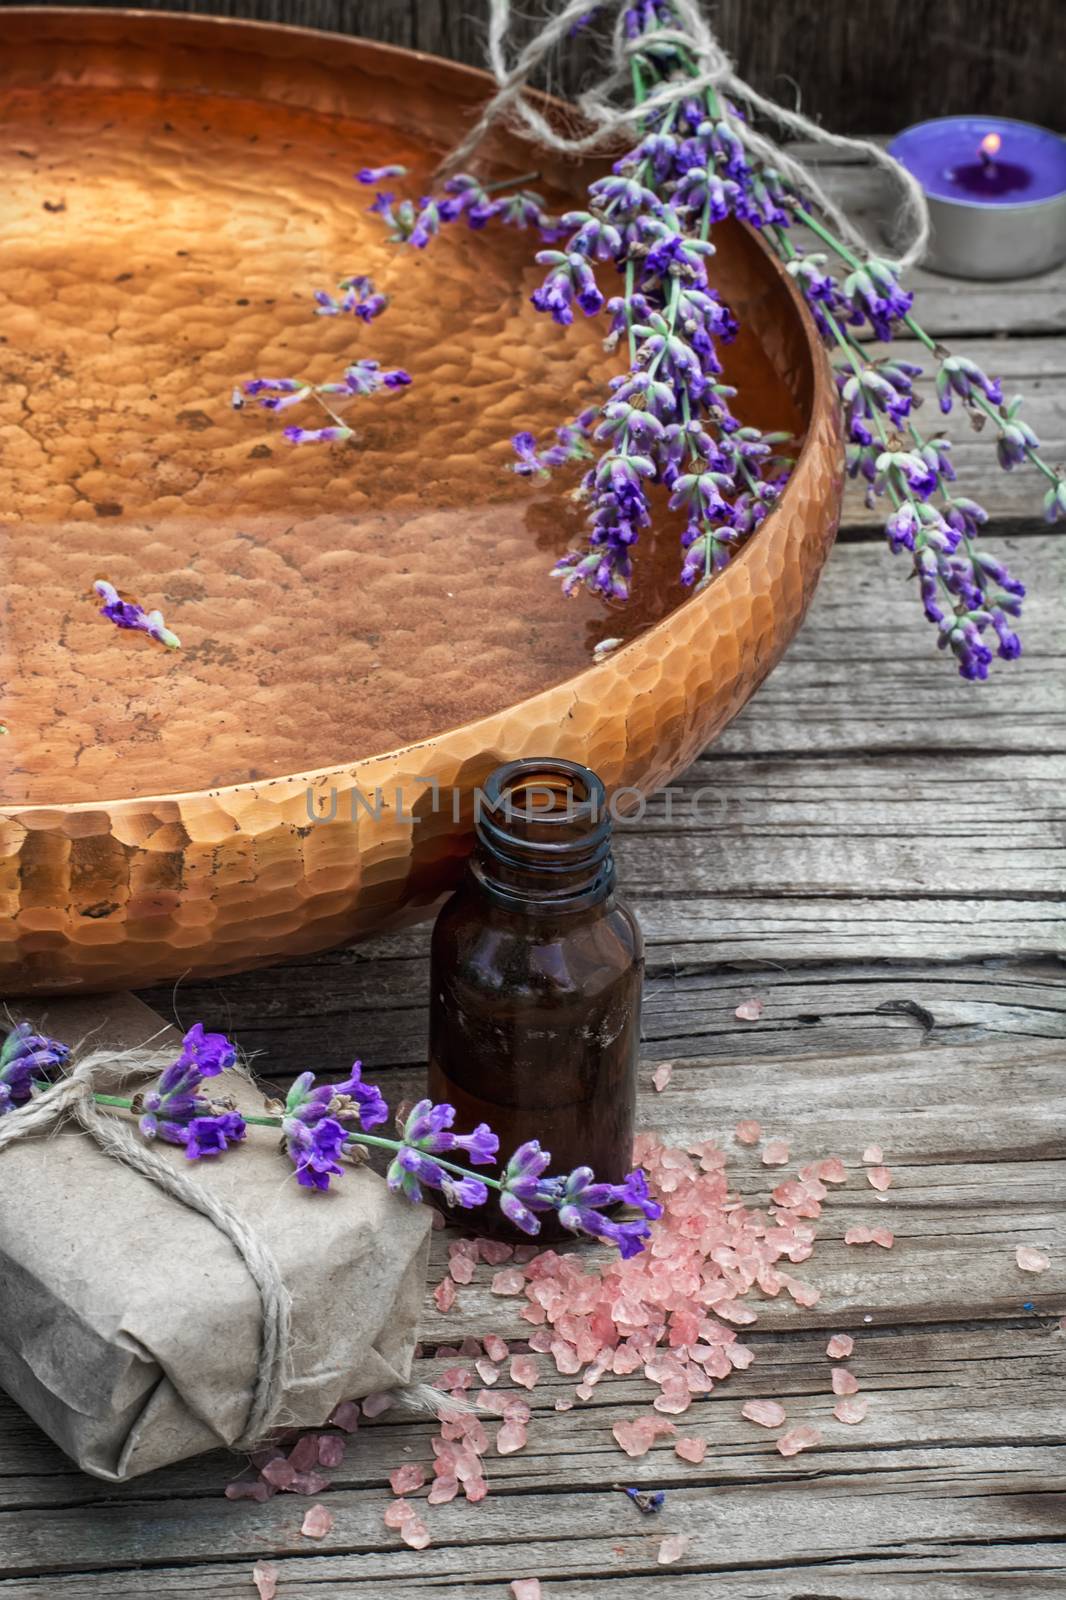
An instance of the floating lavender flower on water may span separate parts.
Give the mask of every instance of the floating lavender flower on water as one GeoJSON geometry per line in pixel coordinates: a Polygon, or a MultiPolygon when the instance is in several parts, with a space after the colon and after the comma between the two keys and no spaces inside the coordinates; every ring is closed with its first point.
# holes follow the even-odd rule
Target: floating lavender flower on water
{"type": "Polygon", "coordinates": [[[31,1099],[36,1085],[46,1085],[54,1073],[63,1066],[70,1054],[65,1045],[36,1033],[28,1022],[22,1020],[10,1031],[0,1047],[0,1117],[31,1099]]]}
{"type": "Polygon", "coordinates": [[[123,600],[114,586],[105,579],[94,581],[93,589],[104,602],[99,613],[123,630],[143,632],[169,649],[180,649],[180,638],[166,627],[160,610],[145,611],[138,603],[123,600]]]}

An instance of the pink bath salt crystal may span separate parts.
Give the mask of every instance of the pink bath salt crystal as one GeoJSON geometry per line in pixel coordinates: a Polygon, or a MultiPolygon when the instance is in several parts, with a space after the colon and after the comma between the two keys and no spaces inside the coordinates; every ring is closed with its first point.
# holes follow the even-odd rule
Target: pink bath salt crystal
{"type": "Polygon", "coordinates": [[[553,1340],[553,1334],[547,1327],[535,1328],[528,1340],[531,1350],[542,1354],[550,1351],[553,1340]]]}
{"type": "Polygon", "coordinates": [[[458,1254],[451,1259],[449,1266],[449,1276],[454,1283],[461,1285],[468,1285],[473,1281],[476,1269],[476,1263],[469,1256],[458,1254]]]}
{"type": "Polygon", "coordinates": [[[582,1363],[575,1349],[563,1340],[559,1339],[553,1339],[550,1344],[550,1352],[554,1360],[558,1373],[562,1375],[572,1375],[580,1370],[582,1363]]]}
{"type": "Polygon", "coordinates": [[[394,1402],[394,1398],[391,1391],[382,1391],[367,1395],[362,1402],[363,1415],[367,1418],[374,1418],[390,1409],[394,1402]]]}
{"type": "Polygon", "coordinates": [[[491,1281],[490,1288],[492,1293],[498,1295],[515,1295],[521,1293],[525,1286],[525,1274],[516,1268],[507,1268],[496,1273],[491,1281]]]}
{"type": "Polygon", "coordinates": [[[482,1348],[480,1340],[468,1335],[462,1339],[459,1349],[460,1356],[477,1359],[482,1355],[482,1348]]]}
{"type": "Polygon", "coordinates": [[[671,1564],[681,1558],[687,1548],[689,1541],[689,1536],[680,1534],[669,1535],[662,1539],[659,1545],[657,1557],[658,1564],[671,1564]]]}
{"type": "Polygon", "coordinates": [[[439,1312],[443,1314],[448,1312],[455,1303],[456,1295],[456,1284],[452,1277],[448,1275],[436,1287],[433,1292],[433,1298],[439,1312]]]}
{"type": "Polygon", "coordinates": [[[785,1281],[787,1290],[794,1303],[802,1307],[812,1307],[821,1299],[821,1291],[810,1285],[786,1276],[785,1281]]]}
{"type": "Polygon", "coordinates": [[[621,1345],[614,1353],[612,1369],[616,1375],[626,1375],[638,1369],[642,1363],[638,1352],[628,1345],[621,1345]]]}
{"type": "Polygon", "coordinates": [[[469,1503],[479,1503],[488,1495],[488,1484],[485,1478],[480,1475],[469,1477],[463,1484],[464,1494],[469,1503]]]}
{"type": "Polygon", "coordinates": [[[654,1435],[649,1433],[647,1428],[640,1426],[641,1418],[630,1422],[617,1422],[612,1429],[613,1437],[626,1454],[632,1457],[643,1456],[650,1448],[654,1440],[654,1435]]]}
{"type": "Polygon", "coordinates": [[[321,1504],[315,1504],[308,1509],[301,1525],[301,1534],[306,1537],[316,1539],[324,1538],[331,1530],[334,1524],[333,1513],[325,1506],[321,1504]]]}
{"type": "Polygon", "coordinates": [[[344,1461],[346,1448],[344,1439],[339,1434],[326,1434],[318,1438],[317,1464],[322,1467],[333,1468],[341,1466],[344,1461]]]}
{"type": "Polygon", "coordinates": [[[705,1440],[692,1437],[679,1437],[675,1443],[675,1453],[682,1459],[695,1464],[701,1464],[706,1454],[707,1444],[705,1440]]]}
{"type": "Polygon", "coordinates": [[[837,1367],[832,1370],[831,1383],[833,1393],[839,1396],[848,1396],[856,1394],[859,1389],[859,1382],[852,1373],[843,1367],[837,1367]]]}
{"type": "Polygon", "coordinates": [[[433,1231],[443,1231],[447,1224],[444,1215],[434,1209],[431,1212],[431,1227],[433,1231]]]}
{"type": "Polygon", "coordinates": [[[319,1438],[317,1434],[308,1433],[301,1436],[290,1450],[287,1458],[289,1463],[296,1472],[305,1472],[319,1464],[319,1438]]]}
{"type": "Polygon", "coordinates": [[[540,1375],[539,1365],[534,1356],[530,1355],[516,1355],[510,1361],[510,1376],[515,1383],[529,1390],[533,1389],[539,1381],[540,1375]]]}
{"type": "Polygon", "coordinates": [[[888,1228],[875,1228],[870,1231],[870,1242],[876,1244],[882,1248],[889,1249],[894,1246],[895,1238],[894,1234],[888,1228]]]}
{"type": "Polygon", "coordinates": [[[1038,1273],[1045,1271],[1050,1265],[1049,1257],[1034,1247],[1025,1245],[1019,1245],[1016,1250],[1015,1254],[1017,1266],[1025,1272],[1038,1273]]]}
{"type": "Polygon", "coordinates": [[[747,1146],[755,1145],[760,1139],[762,1130],[758,1121],[752,1120],[742,1120],[735,1126],[735,1136],[738,1142],[747,1146]]]}
{"type": "Polygon", "coordinates": [[[423,1487],[426,1480],[425,1470],[421,1465],[410,1463],[399,1466],[389,1476],[389,1481],[394,1495],[402,1496],[415,1491],[423,1487]]]}
{"type": "Polygon", "coordinates": [[[841,1398],[833,1408],[833,1415],[839,1422],[847,1424],[858,1424],[864,1420],[868,1412],[869,1402],[865,1396],[854,1398],[841,1398]]]}
{"type": "Polygon", "coordinates": [[[516,1421],[524,1425],[528,1424],[532,1415],[532,1407],[526,1402],[516,1396],[506,1395],[500,1396],[503,1402],[502,1415],[505,1421],[516,1421]]]}
{"type": "Polygon", "coordinates": [[[863,1151],[862,1158],[863,1163],[870,1165],[880,1165],[884,1159],[882,1147],[878,1145],[871,1144],[863,1151]]]}
{"type": "Polygon", "coordinates": [[[464,1391],[473,1385],[473,1373],[469,1368],[461,1367],[449,1367],[442,1372],[436,1382],[436,1386],[445,1390],[455,1390],[464,1391]]]}
{"type": "Polygon", "coordinates": [[[848,1334],[834,1334],[827,1343],[826,1354],[831,1360],[839,1360],[844,1359],[851,1355],[854,1349],[854,1339],[848,1334]]]}
{"type": "Polygon", "coordinates": [[[515,1247],[511,1244],[502,1241],[489,1239],[478,1239],[477,1244],[477,1249],[482,1261],[488,1265],[498,1267],[510,1260],[515,1254],[515,1247]]]}
{"type": "Polygon", "coordinates": [[[657,1067],[652,1076],[652,1081],[656,1091],[661,1093],[668,1086],[674,1069],[670,1063],[663,1063],[657,1067]]]}
{"type": "Polygon", "coordinates": [[[519,1264],[523,1264],[532,1261],[540,1252],[541,1247],[534,1244],[520,1244],[515,1246],[513,1259],[519,1264]]]}
{"type": "Polygon", "coordinates": [[[821,1435],[817,1429],[808,1425],[800,1425],[781,1435],[776,1442],[776,1447],[782,1456],[791,1457],[805,1449],[817,1446],[821,1443],[821,1435]]]}
{"type": "Polygon", "coordinates": [[[487,1359],[482,1359],[475,1362],[475,1368],[483,1383],[490,1386],[494,1385],[499,1379],[499,1368],[487,1359]]]}
{"type": "Polygon", "coordinates": [[[510,1589],[513,1600],[542,1600],[542,1591],[539,1579],[535,1578],[513,1580],[510,1584],[510,1589]]]}
{"type": "Polygon", "coordinates": [[[415,1508],[407,1501],[403,1499],[393,1501],[387,1506],[383,1515],[383,1520],[386,1526],[394,1530],[400,1529],[406,1521],[417,1515],[415,1508]]]}
{"type": "Polygon", "coordinates": [[[525,1425],[518,1419],[504,1421],[496,1436],[496,1449],[501,1456],[513,1453],[524,1447],[527,1441],[527,1430],[525,1425]]]}
{"type": "Polygon", "coordinates": [[[507,1403],[507,1396],[500,1392],[493,1392],[487,1389],[481,1389],[475,1397],[475,1403],[479,1409],[501,1416],[507,1403]]]}
{"type": "Polygon", "coordinates": [[[289,1461],[284,1458],[278,1458],[267,1463],[260,1472],[263,1479],[277,1489],[287,1489],[291,1487],[297,1476],[297,1471],[289,1461]]]}
{"type": "Polygon", "coordinates": [[[892,1184],[892,1175],[888,1168],[881,1166],[875,1166],[868,1169],[867,1174],[868,1181],[873,1188],[879,1191],[886,1191],[892,1184]]]}
{"type": "Polygon", "coordinates": [[[265,1561],[254,1564],[251,1577],[259,1595],[259,1600],[275,1600],[279,1574],[279,1570],[275,1563],[265,1561]]]}
{"type": "Polygon", "coordinates": [[[665,1390],[653,1400],[653,1407],[656,1411],[669,1415],[680,1415],[688,1409],[691,1403],[691,1395],[686,1386],[682,1388],[665,1390]]]}
{"type": "Polygon", "coordinates": [[[547,1313],[543,1306],[535,1303],[529,1303],[522,1307],[518,1314],[520,1318],[536,1326],[545,1324],[547,1320],[547,1313]]]}
{"type": "Polygon", "coordinates": [[[737,1302],[729,1302],[720,1304],[715,1307],[717,1315],[725,1321],[738,1325],[748,1325],[757,1321],[757,1315],[753,1309],[737,1302]]]}
{"type": "Polygon", "coordinates": [[[873,1242],[872,1233],[870,1229],[862,1225],[857,1225],[847,1229],[844,1234],[844,1244],[849,1245],[861,1245],[873,1242]]]}
{"type": "Polygon", "coordinates": [[[764,1009],[764,1001],[758,997],[751,997],[738,1005],[735,1009],[735,1015],[739,1020],[750,1021],[756,1021],[762,1016],[764,1009]]]}
{"type": "Polygon", "coordinates": [[[768,1428],[780,1426],[786,1419],[786,1410],[779,1402],[772,1400],[751,1399],[745,1402],[741,1409],[741,1415],[748,1420],[768,1428]]]}
{"type": "Polygon", "coordinates": [[[567,1398],[560,1398],[555,1401],[554,1409],[559,1412],[565,1412],[573,1409],[574,1401],[567,1398]]]}
{"type": "Polygon", "coordinates": [[[260,1477],[255,1479],[243,1478],[232,1481],[226,1485],[224,1492],[225,1497],[232,1500],[242,1500],[247,1499],[262,1503],[272,1498],[278,1492],[274,1487],[260,1477]]]}
{"type": "Polygon", "coordinates": [[[509,1352],[507,1343],[499,1336],[491,1333],[483,1336],[482,1343],[486,1356],[495,1363],[502,1363],[507,1357],[509,1352]]]}
{"type": "Polygon", "coordinates": [[[789,1143],[781,1139],[771,1139],[766,1145],[763,1150],[761,1159],[763,1164],[769,1166],[785,1165],[789,1159],[789,1143]]]}
{"type": "Polygon", "coordinates": [[[459,1485],[456,1477],[448,1475],[437,1476],[430,1488],[426,1503],[433,1505],[447,1503],[456,1497],[459,1485]]]}
{"type": "Polygon", "coordinates": [[[430,1543],[430,1532],[419,1515],[415,1514],[407,1519],[402,1525],[400,1531],[401,1538],[410,1547],[416,1549],[425,1549],[430,1543]]]}
{"type": "Polygon", "coordinates": [[[828,1183],[839,1184],[847,1181],[847,1170],[842,1160],[838,1157],[831,1157],[817,1164],[817,1175],[822,1183],[828,1183]]]}
{"type": "Polygon", "coordinates": [[[751,1365],[755,1358],[754,1351],[740,1343],[732,1343],[725,1352],[730,1365],[735,1370],[745,1370],[751,1365]]]}
{"type": "Polygon", "coordinates": [[[313,1470],[303,1473],[297,1473],[288,1487],[289,1491],[295,1493],[307,1496],[319,1495],[331,1486],[331,1480],[323,1474],[313,1470]]]}

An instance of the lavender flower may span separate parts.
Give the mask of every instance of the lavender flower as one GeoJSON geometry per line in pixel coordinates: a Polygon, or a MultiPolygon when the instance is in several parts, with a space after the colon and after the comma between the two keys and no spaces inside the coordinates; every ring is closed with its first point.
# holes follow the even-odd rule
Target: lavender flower
{"type": "Polygon", "coordinates": [[[160,610],[146,611],[137,603],[122,600],[117,590],[109,581],[102,579],[94,582],[93,587],[96,593],[104,602],[99,612],[121,630],[142,631],[169,649],[180,648],[180,638],[166,627],[160,610]]]}
{"type": "Polygon", "coordinates": [[[615,1244],[625,1259],[640,1252],[649,1233],[648,1220],[660,1217],[663,1208],[649,1196],[645,1175],[639,1169],[629,1175],[622,1185],[596,1183],[591,1168],[579,1167],[565,1179],[558,1201],[559,1220],[565,1227],[615,1244]],[[622,1203],[635,1205],[644,1213],[641,1220],[617,1223],[602,1215],[602,1209],[622,1203]]]}
{"type": "Polygon", "coordinates": [[[307,1071],[296,1079],[288,1092],[285,1109],[286,1114],[311,1126],[326,1117],[357,1122],[358,1126],[367,1131],[388,1121],[388,1108],[378,1087],[362,1082],[362,1063],[357,1060],[352,1066],[346,1079],[336,1083],[316,1084],[314,1073],[307,1071]]]}
{"type": "Polygon", "coordinates": [[[318,1190],[328,1190],[331,1176],[341,1176],[344,1170],[338,1161],[350,1134],[340,1122],[331,1117],[323,1117],[311,1124],[297,1116],[286,1116],[282,1124],[285,1148],[296,1169],[297,1181],[301,1186],[318,1190]]]}
{"type": "Polygon", "coordinates": [[[352,430],[342,425],[331,425],[316,429],[307,429],[296,426],[285,427],[283,435],[287,441],[293,444],[340,443],[352,438],[352,430]]]}
{"type": "Polygon", "coordinates": [[[539,1232],[540,1224],[535,1213],[543,1213],[554,1208],[561,1192],[561,1182],[557,1179],[545,1179],[543,1175],[551,1160],[550,1153],[542,1150],[538,1142],[534,1140],[521,1145],[511,1158],[504,1172],[500,1197],[501,1210],[510,1221],[528,1234],[533,1235],[539,1232]]]}
{"type": "Polygon", "coordinates": [[[375,185],[391,178],[406,176],[407,167],[397,164],[393,164],[374,168],[364,167],[355,174],[356,181],[365,185],[375,185]]]}
{"type": "Polygon", "coordinates": [[[35,1033],[27,1020],[15,1025],[0,1047],[0,1117],[31,1099],[35,1084],[46,1083],[56,1070],[64,1065],[69,1056],[69,1049],[59,1042],[35,1033]]]}
{"type": "Polygon", "coordinates": [[[245,1139],[246,1123],[230,1102],[209,1100],[198,1093],[204,1079],[219,1075],[236,1061],[236,1049],[224,1035],[207,1033],[198,1022],[184,1035],[182,1051],[177,1060],[163,1071],[154,1089],[145,1092],[136,1100],[141,1112],[139,1124],[143,1137],[184,1146],[188,1160],[221,1154],[231,1144],[245,1139]]]}

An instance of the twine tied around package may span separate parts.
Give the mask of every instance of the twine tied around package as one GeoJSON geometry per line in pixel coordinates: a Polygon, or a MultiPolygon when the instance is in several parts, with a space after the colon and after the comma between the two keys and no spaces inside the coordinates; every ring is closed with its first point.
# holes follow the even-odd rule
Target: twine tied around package
{"type": "Polygon", "coordinates": [[[487,55],[498,89],[473,128],[440,166],[443,175],[460,169],[495,122],[505,118],[521,136],[562,155],[581,155],[609,146],[646,117],[710,88],[721,93],[749,113],[756,113],[791,135],[832,149],[862,155],[890,174],[900,191],[896,236],[911,239],[906,249],[895,258],[874,247],[826,192],[810,168],[754,128],[750,120],[734,119],[734,131],[755,158],[773,168],[830,220],[842,238],[863,255],[877,255],[900,273],[920,262],[928,244],[930,231],[928,204],[918,179],[871,140],[835,135],[798,111],[790,110],[756,91],[737,74],[734,63],[718,41],[699,0],[669,0],[680,27],[656,31],[655,39],[687,49],[697,69],[695,75],[658,84],[638,106],[631,103],[631,58],[647,46],[647,40],[628,38],[624,16],[632,0],[567,0],[508,66],[506,46],[511,23],[511,0],[490,0],[487,55]],[[596,82],[574,98],[574,105],[591,132],[563,134],[524,93],[531,75],[592,11],[617,10],[611,33],[609,70],[596,82]],[[618,98],[620,89],[629,95],[630,104],[618,98]]]}
{"type": "Polygon", "coordinates": [[[277,1423],[287,1377],[290,1345],[291,1299],[272,1251],[236,1211],[140,1141],[120,1119],[97,1106],[93,1094],[158,1073],[161,1065],[160,1055],[144,1048],[121,1052],[99,1050],[86,1054],[59,1080],[24,1105],[0,1118],[0,1151],[25,1135],[50,1132],[65,1120],[75,1121],[106,1155],[135,1170],[180,1203],[206,1217],[228,1238],[249,1271],[261,1298],[262,1318],[259,1355],[251,1402],[242,1435],[232,1444],[234,1449],[247,1452],[262,1442],[277,1423]]]}

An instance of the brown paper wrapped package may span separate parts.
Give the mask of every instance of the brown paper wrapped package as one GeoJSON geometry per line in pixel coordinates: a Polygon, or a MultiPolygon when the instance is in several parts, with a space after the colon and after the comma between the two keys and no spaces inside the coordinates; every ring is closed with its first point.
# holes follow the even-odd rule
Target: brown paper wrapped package
{"type": "MultiPolygon", "coordinates": [[[[262,1308],[259,1292],[232,1242],[211,1223],[101,1151],[82,1130],[67,1124],[45,1136],[29,1134],[0,1152],[0,1383],[81,1468],[104,1479],[126,1479],[242,1437],[258,1363],[262,1308]]],[[[273,1252],[292,1300],[291,1364],[278,1421],[287,1426],[321,1426],[338,1402],[407,1382],[428,1257],[429,1212],[402,1202],[369,1169],[351,1168],[326,1194],[301,1189],[270,1128],[249,1127],[246,1144],[218,1159],[188,1163],[179,1147],[153,1146],[241,1213],[273,1252]]],[[[73,1046],[91,1032],[90,1047],[180,1046],[180,1035],[130,995],[101,1000],[58,1000],[23,1012],[36,1026],[73,1046]]],[[[261,1110],[261,1098],[241,1075],[224,1074],[210,1085],[248,1110],[261,1110]]]]}

